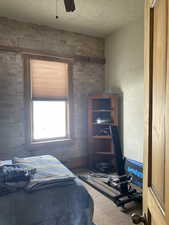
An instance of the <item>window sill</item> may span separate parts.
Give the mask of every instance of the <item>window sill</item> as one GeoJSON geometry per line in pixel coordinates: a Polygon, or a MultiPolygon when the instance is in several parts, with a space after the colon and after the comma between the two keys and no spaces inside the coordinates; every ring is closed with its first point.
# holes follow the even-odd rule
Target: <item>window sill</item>
{"type": "Polygon", "coordinates": [[[73,144],[73,140],[71,139],[66,138],[64,139],[52,140],[38,141],[32,142],[28,144],[27,143],[27,148],[32,149],[39,148],[43,148],[49,146],[54,146],[66,144],[66,145],[69,144],[73,144]]]}

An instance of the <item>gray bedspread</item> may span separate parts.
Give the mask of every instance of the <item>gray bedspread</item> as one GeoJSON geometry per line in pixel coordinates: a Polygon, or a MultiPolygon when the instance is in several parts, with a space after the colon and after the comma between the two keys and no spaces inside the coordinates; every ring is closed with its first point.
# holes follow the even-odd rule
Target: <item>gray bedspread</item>
{"type": "Polygon", "coordinates": [[[58,186],[47,188],[29,193],[26,193],[24,190],[1,197],[0,198],[0,225],[92,225],[93,209],[93,202],[91,197],[78,178],[76,178],[72,184],[58,186]]]}

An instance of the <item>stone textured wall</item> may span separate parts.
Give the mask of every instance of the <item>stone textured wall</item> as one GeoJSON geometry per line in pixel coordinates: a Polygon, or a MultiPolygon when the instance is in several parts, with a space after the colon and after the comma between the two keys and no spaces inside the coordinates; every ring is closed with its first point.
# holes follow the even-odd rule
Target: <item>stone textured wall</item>
{"type": "MultiPolygon", "coordinates": [[[[96,63],[89,62],[75,61],[73,68],[73,97],[74,101],[73,108],[74,112],[73,119],[75,138],[71,144],[60,143],[39,147],[41,148],[27,148],[25,144],[24,95],[24,73],[22,56],[18,53],[0,51],[0,159],[9,159],[15,156],[21,157],[24,156],[46,154],[52,154],[68,164],[87,156],[87,98],[89,94],[92,94],[102,92],[104,88],[104,65],[96,63]]],[[[72,56],[77,55],[95,57],[104,57],[104,40],[74,33],[57,30],[47,27],[24,23],[19,22],[5,18],[0,18],[0,45],[15,47],[19,47],[37,50],[52,52],[61,56],[72,56]]]]}

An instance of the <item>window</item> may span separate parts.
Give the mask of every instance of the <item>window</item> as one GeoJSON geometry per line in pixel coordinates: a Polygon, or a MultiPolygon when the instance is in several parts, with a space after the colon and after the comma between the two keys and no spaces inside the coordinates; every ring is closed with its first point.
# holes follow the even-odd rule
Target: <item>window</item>
{"type": "Polygon", "coordinates": [[[70,94],[69,63],[62,61],[57,61],[40,58],[30,57],[28,61],[29,80],[29,98],[30,118],[29,123],[30,130],[29,135],[30,133],[31,142],[37,142],[50,141],[58,139],[69,139],[70,137],[69,121],[70,111],[70,94]]]}
{"type": "Polygon", "coordinates": [[[35,101],[37,100],[33,101],[33,139],[36,140],[54,138],[63,138],[67,136],[67,132],[66,129],[67,126],[66,121],[66,102],[64,101],[35,101]]]}

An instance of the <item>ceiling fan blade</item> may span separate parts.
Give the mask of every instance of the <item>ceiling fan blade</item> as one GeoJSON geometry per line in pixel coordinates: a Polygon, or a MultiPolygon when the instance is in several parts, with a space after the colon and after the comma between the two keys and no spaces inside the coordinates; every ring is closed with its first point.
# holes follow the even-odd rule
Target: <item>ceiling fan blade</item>
{"type": "Polygon", "coordinates": [[[65,6],[67,12],[71,12],[75,11],[76,7],[75,9],[75,4],[74,0],[64,0],[65,6]]]}

